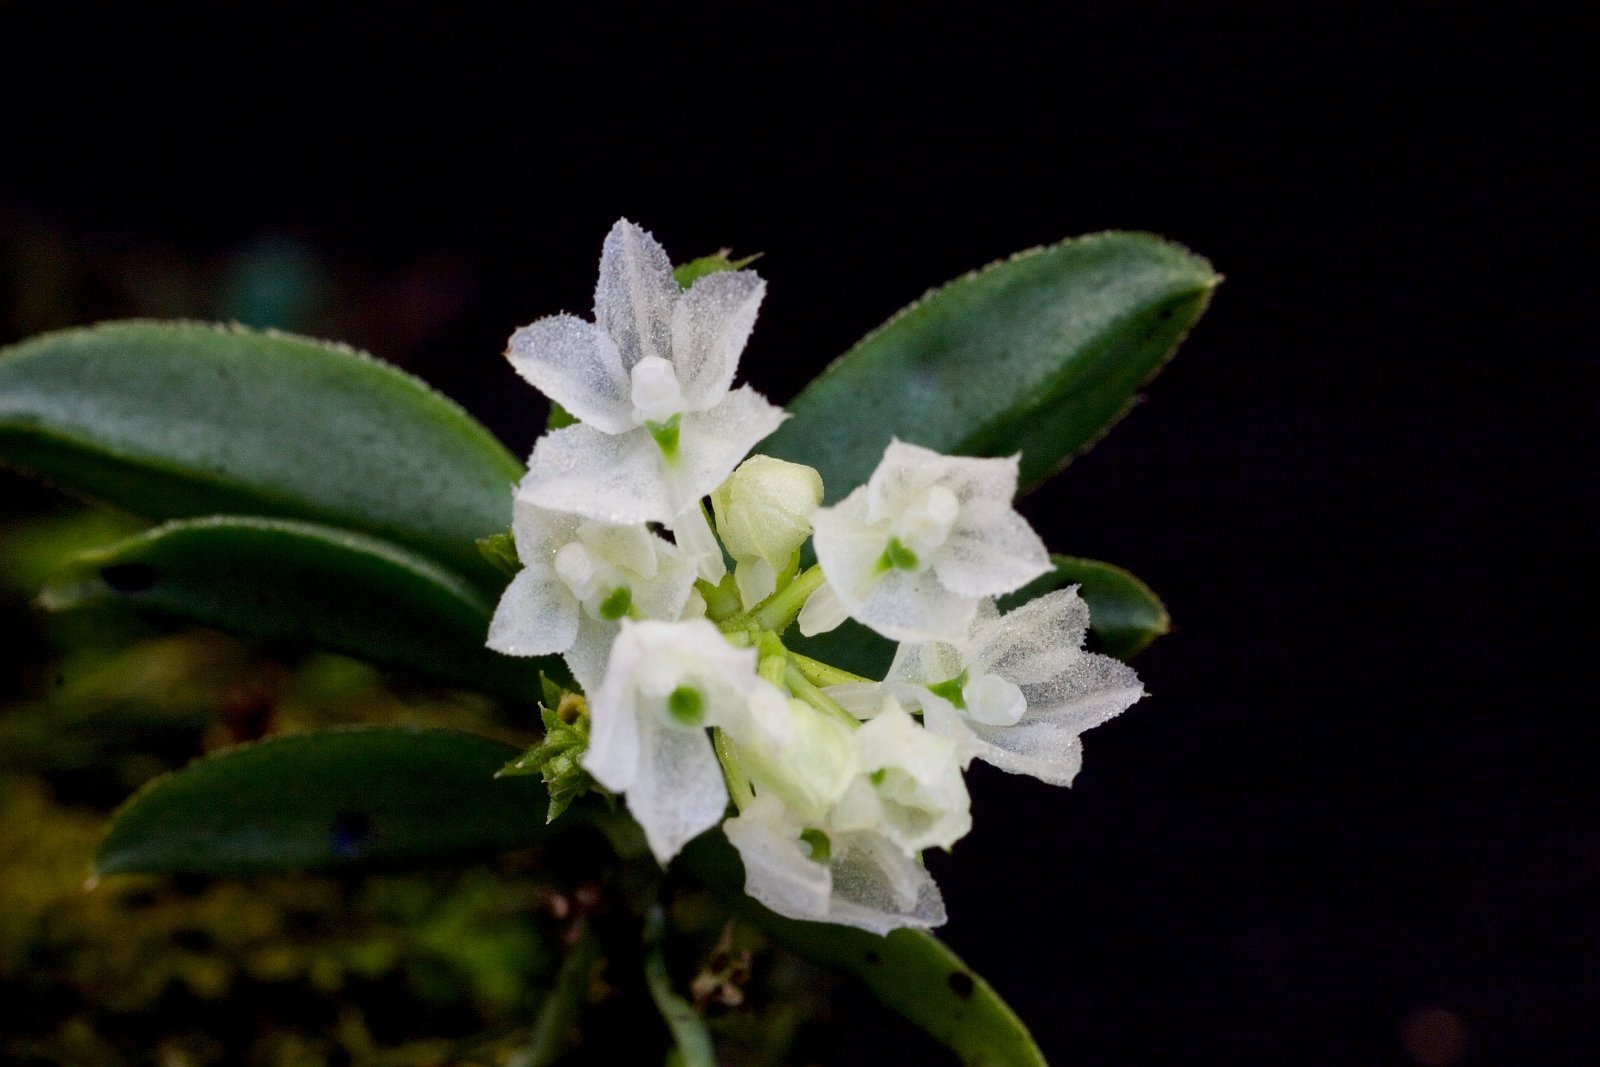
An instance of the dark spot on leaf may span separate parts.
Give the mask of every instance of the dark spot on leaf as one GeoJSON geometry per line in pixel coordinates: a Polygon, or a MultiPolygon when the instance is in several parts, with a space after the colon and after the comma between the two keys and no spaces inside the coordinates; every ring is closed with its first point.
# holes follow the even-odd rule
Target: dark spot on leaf
{"type": "Polygon", "coordinates": [[[155,567],[144,563],[119,563],[104,567],[101,571],[101,579],[114,591],[126,594],[135,594],[145,592],[153,588],[158,579],[158,572],[155,567]]]}
{"type": "Polygon", "coordinates": [[[972,977],[964,972],[957,971],[951,973],[948,978],[948,983],[951,989],[959,998],[966,999],[972,995],[975,987],[972,977]]]}
{"type": "Polygon", "coordinates": [[[208,889],[211,884],[212,880],[208,875],[189,873],[180,873],[173,876],[170,884],[175,893],[183,897],[198,897],[208,889]]]}
{"type": "Polygon", "coordinates": [[[159,901],[156,893],[149,889],[142,889],[126,893],[119,902],[124,909],[134,911],[147,909],[155,905],[159,901]]]}
{"type": "Polygon", "coordinates": [[[1166,320],[1172,318],[1175,313],[1175,309],[1169,305],[1168,307],[1163,307],[1159,312],[1159,319],[1166,320]]]}
{"type": "Polygon", "coordinates": [[[331,851],[340,859],[356,859],[370,842],[374,834],[373,821],[368,813],[357,811],[339,813],[334,818],[331,829],[331,851]]]}
{"type": "Polygon", "coordinates": [[[208,952],[215,947],[216,943],[212,935],[203,930],[191,928],[175,930],[171,935],[171,941],[177,947],[188,951],[200,953],[208,952]]]}
{"type": "Polygon", "coordinates": [[[881,957],[877,951],[872,949],[867,949],[865,955],[866,962],[870,965],[877,965],[881,964],[881,957]]]}

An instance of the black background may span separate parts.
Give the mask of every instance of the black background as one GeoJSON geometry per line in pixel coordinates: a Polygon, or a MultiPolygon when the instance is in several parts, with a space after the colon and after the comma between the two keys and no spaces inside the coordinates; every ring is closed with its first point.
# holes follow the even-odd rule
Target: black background
{"type": "MultiPolygon", "coordinates": [[[[1152,697],[1088,737],[1086,768],[1070,792],[976,771],[974,833],[936,866],[954,916],[943,936],[1006,995],[1058,1063],[1579,1063],[1600,1054],[1600,845],[1593,606],[1596,530],[1595,167],[1580,154],[1597,139],[1594,33],[1527,7],[1400,3],[1319,15],[1310,6],[1242,3],[1107,4],[1046,24],[989,5],[876,12],[749,5],[606,10],[578,20],[518,6],[191,14],[14,4],[0,18],[0,251],[15,262],[44,228],[124,265],[118,282],[77,310],[81,316],[167,309],[141,290],[140,264],[165,255],[202,270],[264,240],[292,239],[340,279],[342,338],[404,363],[460,400],[520,452],[532,442],[543,408],[497,356],[511,328],[556,310],[587,311],[601,235],[620,213],[646,224],[680,260],[722,246],[760,252],[770,292],[742,371],[781,401],[856,338],[926,287],[1018,249],[1105,227],[1156,230],[1210,257],[1228,279],[1183,351],[1114,434],[1023,506],[1054,549],[1126,564],[1166,596],[1178,629],[1137,661],[1152,697]],[[1427,1033],[1465,1031],[1464,1060],[1427,1033]]],[[[877,1008],[845,1004],[854,1063],[935,1061],[877,1008]]]]}

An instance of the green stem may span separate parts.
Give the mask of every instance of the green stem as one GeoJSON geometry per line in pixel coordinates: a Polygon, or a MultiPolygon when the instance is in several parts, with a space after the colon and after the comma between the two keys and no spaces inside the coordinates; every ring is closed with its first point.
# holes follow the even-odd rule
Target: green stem
{"type": "Polygon", "coordinates": [[[785,679],[794,695],[818,710],[835,717],[847,724],[854,730],[862,724],[841,705],[808,680],[798,667],[790,665],[785,679]]]}
{"type": "Polygon", "coordinates": [[[789,656],[793,664],[807,680],[820,687],[842,684],[870,682],[873,680],[833,666],[818,660],[790,651],[789,656]]]}
{"type": "Polygon", "coordinates": [[[736,750],[733,743],[721,729],[713,729],[714,749],[723,771],[729,794],[737,810],[743,812],[754,799],[754,793],[747,776],[739,765],[736,750]]]}
{"type": "Polygon", "coordinates": [[[747,612],[730,617],[719,625],[724,630],[739,629],[752,622],[762,629],[781,634],[793,621],[811,595],[825,580],[819,564],[812,567],[798,575],[793,581],[747,612]]]}

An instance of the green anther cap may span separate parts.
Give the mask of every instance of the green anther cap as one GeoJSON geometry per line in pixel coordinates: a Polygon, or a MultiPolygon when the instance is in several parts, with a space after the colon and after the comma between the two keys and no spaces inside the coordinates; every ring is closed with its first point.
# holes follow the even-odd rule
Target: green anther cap
{"type": "Polygon", "coordinates": [[[631,588],[625,584],[613,590],[600,604],[598,610],[601,617],[609,621],[615,621],[627,615],[632,605],[631,588]]]}
{"type": "Polygon", "coordinates": [[[646,426],[665,458],[672,460],[677,458],[681,421],[681,414],[675,414],[663,423],[647,422],[646,426]]]}
{"type": "Polygon", "coordinates": [[[668,712],[674,720],[685,726],[694,727],[701,726],[704,720],[705,704],[703,695],[692,686],[682,685],[672,691],[667,700],[668,712]]]}
{"type": "Polygon", "coordinates": [[[891,537],[878,564],[881,570],[897,569],[908,571],[912,571],[916,569],[919,563],[917,554],[903,543],[898,537],[891,537]]]}
{"type": "Polygon", "coordinates": [[[927,686],[930,692],[946,700],[959,710],[965,710],[966,706],[964,691],[969,679],[969,671],[963,670],[958,676],[936,684],[931,684],[927,686]]]}
{"type": "Polygon", "coordinates": [[[822,830],[814,828],[807,828],[800,833],[800,839],[807,844],[810,850],[809,855],[810,859],[819,863],[828,863],[831,855],[831,844],[829,838],[822,830]]]}

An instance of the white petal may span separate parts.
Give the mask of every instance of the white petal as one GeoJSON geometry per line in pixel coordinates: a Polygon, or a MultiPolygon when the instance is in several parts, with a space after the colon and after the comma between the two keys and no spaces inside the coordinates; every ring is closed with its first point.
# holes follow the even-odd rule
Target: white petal
{"type": "Polygon", "coordinates": [[[517,491],[520,498],[548,509],[575,513],[590,518],[617,524],[669,521],[673,513],[670,491],[661,464],[660,451],[646,430],[638,430],[618,435],[607,434],[580,424],[549,432],[537,442],[529,462],[529,471],[517,491]]]}
{"type": "Polygon", "coordinates": [[[783,692],[764,680],[754,676],[752,663],[751,673],[737,680],[737,686],[714,695],[713,703],[717,705],[708,716],[711,725],[721,726],[740,747],[771,752],[782,751],[790,745],[794,737],[795,725],[789,710],[789,701],[783,692]]]}
{"type": "Polygon", "coordinates": [[[900,683],[913,684],[919,688],[948,681],[959,676],[966,666],[956,646],[947,642],[906,642],[899,645],[885,679],[885,684],[900,683]]]}
{"type": "Polygon", "coordinates": [[[740,356],[753,327],[766,285],[753,271],[723,271],[700,277],[677,301],[672,324],[672,356],[688,409],[705,410],[716,404],[730,390],[740,356]]]}
{"type": "Polygon", "coordinates": [[[851,616],[884,636],[897,641],[959,640],[966,633],[977,607],[977,600],[954,593],[938,581],[933,570],[914,572],[894,570],[883,575],[859,603],[851,606],[851,616]]]}
{"type": "Polygon", "coordinates": [[[487,646],[496,651],[512,655],[527,656],[560,653],[570,647],[577,632],[579,605],[548,565],[539,561],[532,561],[516,574],[503,593],[490,623],[487,646]]]}
{"type": "Polygon", "coordinates": [[[677,545],[687,559],[693,562],[699,577],[715,586],[727,573],[721,546],[711,529],[702,507],[697,500],[676,515],[671,525],[677,545]]]}
{"type": "Polygon", "coordinates": [[[642,737],[642,750],[637,773],[626,793],[627,808],[644,831],[654,856],[664,865],[692,838],[720,822],[729,803],[725,783],[711,741],[705,731],[673,729],[652,716],[643,716],[639,719],[642,737]]]}
{"type": "Polygon", "coordinates": [[[995,458],[945,457],[940,483],[952,490],[963,508],[977,501],[1010,504],[1016,494],[1021,454],[995,458]]]}
{"type": "Polygon", "coordinates": [[[649,233],[625,219],[617,221],[604,241],[595,296],[595,324],[615,342],[624,369],[629,369],[646,356],[671,357],[671,321],[680,290],[674,279],[668,255],[649,233]]]}
{"type": "Polygon", "coordinates": [[[681,618],[690,599],[695,578],[694,568],[676,547],[654,537],[657,544],[655,574],[647,579],[641,578],[632,585],[633,606],[644,619],[671,621],[681,618]]]}
{"type": "Polygon", "coordinates": [[[793,699],[786,701],[783,734],[754,739],[752,744],[739,744],[738,759],[759,794],[777,796],[793,816],[811,826],[825,826],[830,811],[858,775],[852,728],[834,717],[793,699]]]}
{"type": "Polygon", "coordinates": [[[979,759],[1007,772],[1033,776],[1050,784],[1069,786],[1082,765],[1082,743],[1074,732],[1044,721],[1032,721],[1028,715],[1016,726],[992,727],[974,723],[958,713],[947,703],[936,698],[924,703],[924,724],[929,731],[954,740],[967,759],[979,759]]]}
{"type": "Polygon", "coordinates": [[[824,921],[828,919],[832,880],[828,865],[812,860],[805,845],[798,836],[803,827],[789,817],[778,800],[770,795],[755,799],[744,812],[724,823],[724,831],[741,856],[745,871],[745,892],[776,913],[794,919],[824,921]]]}
{"type": "Polygon", "coordinates": [[[634,427],[628,377],[614,342],[593,325],[570,315],[553,315],[517,330],[510,339],[506,354],[516,372],[582,422],[608,433],[621,433],[634,427]]]}
{"type": "Polygon", "coordinates": [[[854,835],[840,843],[843,854],[832,861],[833,896],[830,902],[829,921],[861,928],[882,935],[901,927],[932,928],[946,922],[945,906],[936,884],[917,861],[900,853],[892,844],[874,836],[854,835]]]}
{"type": "Polygon", "coordinates": [[[1042,541],[1025,520],[1006,501],[976,500],[964,506],[947,540],[934,558],[933,569],[943,585],[959,595],[976,598],[997,596],[1014,590],[1050,570],[1049,554],[1042,541]]]}
{"type": "Polygon", "coordinates": [[[579,686],[586,693],[595,694],[603,682],[610,653],[619,629],[619,623],[595,618],[580,609],[574,639],[563,655],[568,667],[579,686]]]}
{"type": "Polygon", "coordinates": [[[612,565],[639,577],[648,579],[654,576],[658,565],[658,548],[666,547],[666,542],[655,536],[642,524],[618,525],[594,521],[575,524],[575,536],[588,548],[612,565]]]}
{"type": "Polygon", "coordinates": [[[813,547],[830,586],[849,609],[860,603],[878,577],[877,565],[885,550],[888,540],[887,533],[867,522],[867,489],[859,486],[836,505],[815,510],[811,516],[813,527],[813,547]]]}
{"type": "Polygon", "coordinates": [[[952,641],[964,638],[977,607],[976,600],[950,592],[937,579],[932,569],[915,572],[897,570],[883,571],[878,566],[888,540],[882,528],[867,524],[869,490],[860,486],[837,505],[813,512],[813,545],[828,582],[851,616],[879,633],[896,641],[943,640],[952,641]]]}
{"type": "Polygon", "coordinates": [[[525,565],[540,561],[549,563],[560,548],[575,538],[581,520],[573,514],[553,511],[539,507],[526,499],[519,489],[514,498],[512,533],[519,560],[525,565]]]}
{"type": "Polygon", "coordinates": [[[894,438],[887,447],[882,458],[862,490],[865,522],[877,523],[892,518],[904,511],[930,487],[941,479],[951,458],[921,446],[910,444],[894,438]]]}
{"type": "Polygon", "coordinates": [[[809,596],[798,615],[797,621],[800,632],[807,637],[831,631],[843,623],[849,616],[849,609],[838,596],[831,583],[824,581],[809,596]]]}
{"type": "Polygon", "coordinates": [[[1143,697],[1144,691],[1135,671],[1130,667],[1110,657],[1091,653],[1080,653],[1061,673],[1044,682],[1021,687],[1030,709],[1019,726],[1039,721],[1047,721],[1063,729],[1076,733],[1098,726],[1121,712],[1143,697]]]}
{"type": "Polygon", "coordinates": [[[615,640],[602,679],[598,685],[586,688],[590,718],[590,739],[580,763],[602,786],[615,793],[621,793],[631,788],[638,775],[643,741],[639,711],[632,690],[632,673],[640,657],[638,650],[627,643],[615,640]]]}
{"type": "Polygon", "coordinates": [[[824,691],[857,719],[865,720],[873,718],[884,709],[885,695],[883,684],[876,682],[858,682],[827,686],[824,691]]]}
{"type": "Polygon", "coordinates": [[[681,423],[677,474],[680,506],[686,506],[708,495],[722,484],[755,445],[775,430],[789,416],[748,386],[731,391],[709,411],[685,413],[681,423]]]}
{"type": "Polygon", "coordinates": [[[883,711],[853,734],[861,775],[838,805],[834,823],[844,829],[875,831],[888,837],[909,853],[933,846],[949,848],[971,829],[970,800],[961,772],[963,758],[958,745],[919,726],[904,710],[889,702],[883,711]],[[862,786],[871,790],[878,802],[874,806],[863,793],[862,786]]]}
{"type": "Polygon", "coordinates": [[[974,673],[992,672],[1023,687],[1047,681],[1061,674],[1082,654],[1080,650],[1089,624],[1089,610],[1074,587],[1047,594],[985,624],[981,620],[974,628],[975,646],[970,662],[974,673]]]}
{"type": "Polygon", "coordinates": [[[734,573],[736,587],[739,593],[741,605],[747,610],[753,607],[773,594],[776,589],[776,573],[770,563],[763,559],[755,558],[747,558],[736,562],[734,573]]]}

